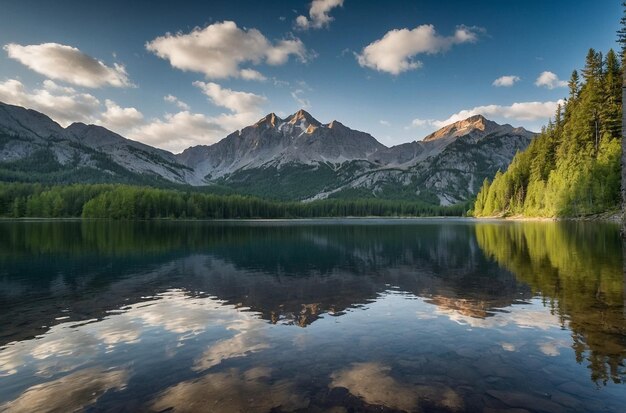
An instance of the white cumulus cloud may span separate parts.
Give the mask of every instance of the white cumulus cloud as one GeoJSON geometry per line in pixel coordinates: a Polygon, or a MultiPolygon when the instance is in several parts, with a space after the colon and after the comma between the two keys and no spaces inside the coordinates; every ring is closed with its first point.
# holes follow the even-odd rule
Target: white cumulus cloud
{"type": "Polygon", "coordinates": [[[493,81],[492,85],[498,87],[511,87],[517,82],[521,80],[521,78],[517,76],[513,75],[506,75],[500,77],[493,81]]]}
{"type": "Polygon", "coordinates": [[[543,71],[536,80],[534,84],[538,87],[545,87],[549,89],[554,89],[560,87],[567,87],[567,82],[559,79],[555,73],[548,71],[543,71]]]}
{"type": "Polygon", "coordinates": [[[124,108],[115,103],[114,101],[108,99],[105,101],[106,111],[101,116],[99,120],[96,123],[106,128],[118,133],[123,134],[133,128],[142,124],[144,118],[142,113],[134,107],[128,107],[124,108]]]}
{"type": "Polygon", "coordinates": [[[203,82],[197,81],[192,84],[201,89],[204,94],[209,98],[211,102],[218,106],[224,107],[236,113],[254,112],[258,112],[263,104],[267,102],[266,98],[262,96],[247,92],[236,91],[222,87],[218,84],[213,82],[203,82]]]}
{"type": "Polygon", "coordinates": [[[74,122],[100,125],[125,137],[174,152],[179,152],[192,145],[215,143],[232,132],[252,124],[262,117],[260,108],[267,98],[250,93],[233,91],[214,84],[199,82],[201,88],[216,105],[226,108],[230,111],[212,116],[191,112],[188,106],[173,95],[166,95],[163,100],[175,104],[180,110],[176,113],[167,113],[163,116],[147,119],[139,109],[132,107],[124,107],[109,99],[105,100],[103,105],[95,96],[85,93],[81,93],[70,87],[61,86],[50,80],[44,81],[41,87],[30,89],[18,80],[10,79],[0,83],[0,101],[36,110],[47,115],[64,127],[74,122]]]}
{"type": "Polygon", "coordinates": [[[428,122],[434,126],[439,128],[475,115],[482,115],[486,117],[496,117],[521,121],[534,121],[544,119],[546,120],[553,116],[559,104],[564,105],[564,100],[557,101],[537,102],[520,102],[509,105],[491,105],[479,106],[469,109],[462,110],[452,115],[448,118],[444,120],[433,120],[428,122]]]}
{"type": "MultiPolygon", "coordinates": [[[[231,113],[223,113],[213,116],[191,112],[187,109],[174,113],[168,113],[164,117],[152,119],[135,128],[129,132],[128,137],[174,152],[179,152],[190,146],[213,144],[234,131],[250,125],[262,117],[261,108],[267,101],[266,97],[247,92],[236,91],[223,87],[216,83],[196,81],[192,84],[197,87],[205,94],[214,105],[228,109],[231,113]]],[[[180,102],[175,96],[167,95],[164,100],[177,104],[180,102]]]]}
{"type": "Polygon", "coordinates": [[[302,61],[306,61],[309,56],[305,47],[301,40],[297,38],[284,39],[273,43],[269,40],[257,29],[241,29],[232,21],[225,21],[212,24],[204,28],[196,28],[187,34],[180,32],[174,34],[168,33],[147,43],[146,48],[161,58],[168,60],[173,67],[186,71],[193,71],[205,74],[207,78],[218,79],[232,77],[241,77],[245,79],[260,80],[265,77],[258,72],[254,73],[247,68],[239,69],[243,64],[256,65],[264,62],[270,65],[280,65],[286,63],[290,56],[294,56],[302,61]]]}
{"type": "Polygon", "coordinates": [[[329,15],[330,11],[334,8],[343,6],[344,0],[313,0],[309,12],[309,18],[303,15],[297,16],[295,23],[297,29],[306,30],[312,28],[317,29],[328,26],[334,19],[329,15]]]}
{"type": "Polygon", "coordinates": [[[30,90],[21,82],[15,79],[9,79],[0,83],[0,101],[10,104],[26,107],[44,113],[63,126],[67,126],[73,122],[82,122],[89,123],[94,121],[101,107],[100,101],[91,94],[77,92],[74,88],[63,87],[50,80],[44,80],[42,88],[30,90]]]}
{"type": "Polygon", "coordinates": [[[188,147],[193,145],[213,143],[225,136],[225,129],[218,124],[215,120],[203,114],[192,113],[188,111],[182,111],[175,114],[166,114],[163,119],[156,118],[133,130],[128,135],[128,137],[157,147],[175,152],[179,152],[188,147]]]}
{"type": "Polygon", "coordinates": [[[435,54],[447,51],[454,45],[476,42],[482,29],[473,27],[458,26],[454,34],[450,36],[442,36],[437,33],[433,25],[421,25],[413,29],[395,29],[388,32],[382,38],[367,45],[357,57],[358,63],[363,67],[367,67],[379,71],[397,75],[403,72],[416,69],[422,66],[421,61],[413,59],[420,54],[435,54]]]}
{"type": "Polygon", "coordinates": [[[21,81],[10,79],[0,83],[0,101],[36,110],[48,116],[64,127],[76,122],[82,122],[88,124],[97,124],[121,134],[143,124],[143,114],[134,107],[122,107],[110,99],[105,100],[104,111],[101,103],[95,96],[85,93],[80,93],[70,87],[61,86],[50,80],[44,80],[42,87],[29,90],[21,81]]]}
{"type": "Polygon", "coordinates": [[[268,79],[261,73],[255,70],[251,69],[243,69],[241,70],[240,71],[240,77],[245,80],[251,80],[264,81],[268,79]]]}
{"type": "Polygon", "coordinates": [[[3,46],[10,58],[18,61],[32,70],[51,79],[63,81],[75,85],[92,88],[99,88],[104,86],[123,87],[132,86],[125,69],[123,65],[114,63],[112,67],[107,65],[101,61],[82,52],[77,48],[56,43],[45,43],[37,45],[28,45],[24,46],[13,43],[3,46]]]}
{"type": "Polygon", "coordinates": [[[229,109],[232,113],[223,113],[210,119],[210,120],[220,127],[224,133],[220,137],[224,137],[226,133],[230,133],[252,124],[262,117],[262,106],[267,103],[267,99],[263,96],[248,92],[237,91],[222,87],[218,84],[211,82],[203,82],[197,81],[192,84],[201,90],[209,99],[215,105],[229,109]]]}

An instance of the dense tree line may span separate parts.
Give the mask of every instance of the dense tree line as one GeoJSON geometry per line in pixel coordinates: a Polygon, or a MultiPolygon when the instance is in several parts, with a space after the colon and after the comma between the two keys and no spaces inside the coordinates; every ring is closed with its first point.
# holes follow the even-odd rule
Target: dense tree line
{"type": "Polygon", "coordinates": [[[305,203],[299,202],[280,202],[239,195],[219,195],[203,193],[196,191],[183,191],[134,186],[109,184],[83,184],[48,186],[37,184],[11,183],[1,183],[0,188],[0,216],[11,217],[39,217],[62,218],[77,217],[92,218],[127,219],[187,218],[200,219],[265,218],[299,218],[322,217],[363,216],[461,216],[469,206],[464,204],[448,207],[442,207],[419,202],[381,200],[377,199],[347,200],[323,200],[305,203]]]}
{"type": "Polygon", "coordinates": [[[554,217],[559,216],[578,216],[618,209],[620,204],[620,184],[621,124],[622,98],[621,94],[622,66],[617,54],[611,49],[605,56],[591,48],[586,57],[586,62],[580,77],[577,71],[573,72],[569,81],[569,95],[564,104],[559,106],[554,117],[525,151],[517,154],[506,172],[498,172],[492,182],[485,180],[476,200],[473,210],[475,216],[521,215],[554,217]]]}

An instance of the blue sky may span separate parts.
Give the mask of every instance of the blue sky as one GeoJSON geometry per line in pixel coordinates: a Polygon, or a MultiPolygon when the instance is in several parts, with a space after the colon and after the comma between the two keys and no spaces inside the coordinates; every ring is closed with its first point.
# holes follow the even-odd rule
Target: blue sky
{"type": "Polygon", "coordinates": [[[388,145],[419,139],[448,122],[477,112],[497,121],[538,130],[551,114],[556,102],[568,93],[563,84],[575,68],[581,68],[588,47],[604,51],[616,46],[615,36],[621,14],[620,1],[368,1],[358,0],[272,1],[126,2],[42,1],[4,0],[0,17],[0,100],[41,110],[64,125],[77,121],[100,124],[129,137],[176,152],[194,144],[209,144],[273,111],[283,117],[303,107],[324,123],[336,119],[355,129],[366,131],[388,145]],[[504,76],[500,87],[493,82],[504,76]]]}

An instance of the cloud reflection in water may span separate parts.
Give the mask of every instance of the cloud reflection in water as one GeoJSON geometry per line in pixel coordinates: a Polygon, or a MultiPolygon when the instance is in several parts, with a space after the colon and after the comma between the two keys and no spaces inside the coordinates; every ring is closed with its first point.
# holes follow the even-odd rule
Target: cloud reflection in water
{"type": "Polygon", "coordinates": [[[30,387],[16,399],[4,405],[0,406],[0,410],[10,413],[22,412],[26,413],[37,412],[72,412],[81,410],[94,403],[108,390],[119,390],[125,387],[128,380],[128,373],[124,370],[106,370],[102,368],[88,368],[62,377],[58,379],[30,387]]]}

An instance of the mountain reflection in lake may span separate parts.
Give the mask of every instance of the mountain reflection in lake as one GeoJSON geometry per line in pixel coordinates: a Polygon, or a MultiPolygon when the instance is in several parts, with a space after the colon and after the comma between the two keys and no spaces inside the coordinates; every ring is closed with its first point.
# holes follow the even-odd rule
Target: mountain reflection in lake
{"type": "Polygon", "coordinates": [[[498,223],[452,220],[341,220],[225,223],[193,222],[0,222],[0,410],[11,412],[58,411],[285,412],[289,411],[556,412],[622,412],[626,403],[626,334],[622,248],[617,227],[595,223],[498,223]]]}

